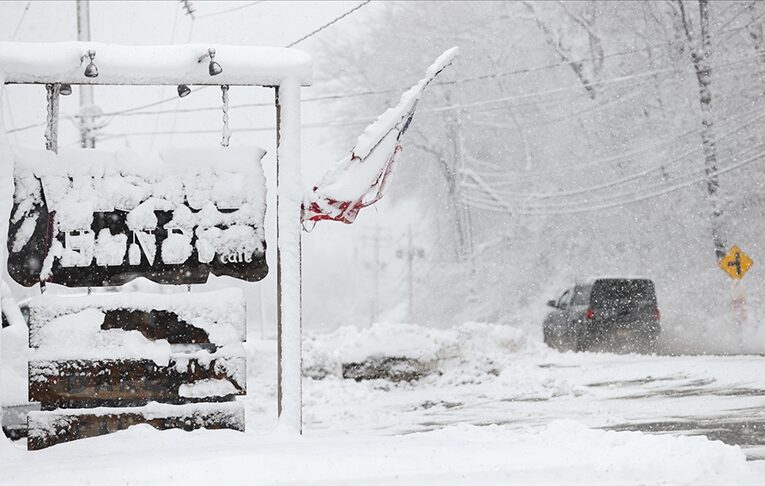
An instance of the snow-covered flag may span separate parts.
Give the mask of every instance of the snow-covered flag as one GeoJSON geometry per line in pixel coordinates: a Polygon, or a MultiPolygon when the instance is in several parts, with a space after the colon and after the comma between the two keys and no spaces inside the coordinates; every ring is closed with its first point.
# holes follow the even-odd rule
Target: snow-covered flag
{"type": "Polygon", "coordinates": [[[398,104],[388,109],[362,132],[350,154],[342,158],[333,169],[328,172],[306,197],[303,204],[302,223],[330,220],[352,223],[361,209],[377,202],[384,194],[389,178],[393,171],[397,155],[402,149],[400,140],[412,121],[416,107],[425,88],[442,70],[452,63],[459,50],[454,47],[444,52],[427,70],[425,77],[402,95],[398,104]]]}

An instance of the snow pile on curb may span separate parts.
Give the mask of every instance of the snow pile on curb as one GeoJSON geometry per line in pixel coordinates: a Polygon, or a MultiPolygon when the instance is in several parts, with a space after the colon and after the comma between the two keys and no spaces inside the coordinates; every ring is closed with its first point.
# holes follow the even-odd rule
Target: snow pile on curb
{"type": "Polygon", "coordinates": [[[388,359],[404,359],[414,361],[433,372],[467,368],[467,372],[473,372],[480,375],[491,374],[498,375],[500,371],[517,354],[538,354],[546,352],[544,346],[529,339],[523,331],[513,327],[484,323],[471,322],[445,330],[429,328],[411,324],[378,323],[363,329],[347,326],[327,334],[307,334],[304,340],[304,375],[314,378],[322,378],[327,375],[342,376],[343,365],[388,359]]]}
{"type": "Polygon", "coordinates": [[[700,437],[649,436],[638,432],[610,432],[590,429],[574,421],[555,421],[538,433],[512,431],[502,426],[479,427],[466,425],[451,426],[438,431],[391,437],[347,436],[289,438],[282,435],[252,436],[231,431],[157,431],[143,425],[110,435],[68,443],[33,454],[18,455],[0,465],[0,478],[7,484],[103,484],[118,476],[121,483],[134,485],[155,484],[308,484],[329,485],[352,484],[466,484],[645,485],[756,484],[756,470],[739,449],[700,437]],[[51,467],[57,464],[67,464],[67,468],[51,467]]]}

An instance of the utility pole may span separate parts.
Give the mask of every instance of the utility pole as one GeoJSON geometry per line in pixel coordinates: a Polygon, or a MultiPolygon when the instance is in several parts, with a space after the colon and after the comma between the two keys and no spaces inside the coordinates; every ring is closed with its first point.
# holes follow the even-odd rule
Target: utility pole
{"type": "Polygon", "coordinates": [[[386,264],[380,260],[382,247],[390,245],[390,237],[383,234],[383,229],[379,224],[375,224],[370,234],[365,235],[363,239],[365,246],[371,246],[373,253],[373,260],[371,264],[366,264],[367,268],[371,268],[373,273],[373,294],[370,309],[370,325],[375,323],[379,317],[380,311],[380,272],[385,268],[386,264]]]}
{"type": "MultiPolygon", "coordinates": [[[[81,144],[82,148],[95,148],[94,123],[95,120],[92,114],[95,108],[93,85],[79,85],[80,97],[80,111],[79,124],[81,135],[81,144]],[[87,116],[89,111],[91,116],[87,116]]],[[[89,6],[89,0],[76,0],[77,12],[77,28],[79,41],[91,41],[89,6]]]]}
{"type": "Polygon", "coordinates": [[[407,244],[405,248],[399,249],[397,252],[397,258],[406,258],[407,262],[408,297],[408,320],[412,322],[414,315],[414,281],[413,262],[415,258],[424,258],[424,248],[414,246],[412,226],[411,223],[408,228],[407,244]]]}

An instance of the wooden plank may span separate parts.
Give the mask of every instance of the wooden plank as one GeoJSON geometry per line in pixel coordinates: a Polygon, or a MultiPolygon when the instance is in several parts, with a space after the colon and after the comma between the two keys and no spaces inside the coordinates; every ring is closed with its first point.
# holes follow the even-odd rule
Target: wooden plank
{"type": "Polygon", "coordinates": [[[37,361],[29,362],[29,400],[41,403],[44,410],[51,410],[55,408],[85,408],[103,406],[143,405],[153,401],[174,404],[190,403],[202,401],[225,401],[246,393],[245,356],[217,356],[199,357],[208,353],[201,352],[193,355],[173,355],[166,366],[161,366],[150,359],[37,361]]]}
{"type": "Polygon", "coordinates": [[[192,325],[181,318],[175,312],[163,310],[154,310],[148,311],[125,309],[112,309],[106,311],[101,329],[108,330],[108,329],[137,330],[149,340],[166,340],[171,344],[193,344],[210,343],[208,332],[192,325]]]}
{"type": "Polygon", "coordinates": [[[212,350],[221,345],[238,344],[246,339],[246,308],[242,292],[237,289],[227,289],[210,292],[198,293],[151,294],[143,293],[114,293],[83,296],[52,296],[47,294],[32,299],[26,304],[29,310],[30,347],[37,348],[45,344],[50,346],[58,343],[44,343],[45,328],[60,318],[76,314],[88,309],[96,309],[104,314],[101,330],[120,329],[127,331],[138,331],[149,340],[166,340],[171,344],[214,344],[212,350]]]}
{"type": "Polygon", "coordinates": [[[65,442],[103,435],[126,429],[132,425],[147,424],[159,430],[164,430],[174,428],[189,431],[202,428],[211,429],[229,429],[243,431],[245,426],[243,405],[237,401],[227,403],[205,403],[185,405],[167,405],[154,403],[144,407],[123,408],[83,409],[30,412],[28,416],[28,450],[38,450],[65,442]]]}

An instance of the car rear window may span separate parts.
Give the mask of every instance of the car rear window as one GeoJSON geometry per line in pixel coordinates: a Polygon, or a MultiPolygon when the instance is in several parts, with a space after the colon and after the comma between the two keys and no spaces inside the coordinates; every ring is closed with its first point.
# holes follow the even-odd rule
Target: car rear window
{"type": "Polygon", "coordinates": [[[655,303],[656,299],[654,285],[651,280],[606,279],[608,280],[599,280],[594,283],[591,295],[591,301],[593,306],[601,306],[616,301],[647,302],[655,303]]]}
{"type": "Polygon", "coordinates": [[[574,290],[573,301],[572,300],[573,305],[589,305],[590,301],[589,300],[592,287],[591,285],[577,285],[574,290]]]}

